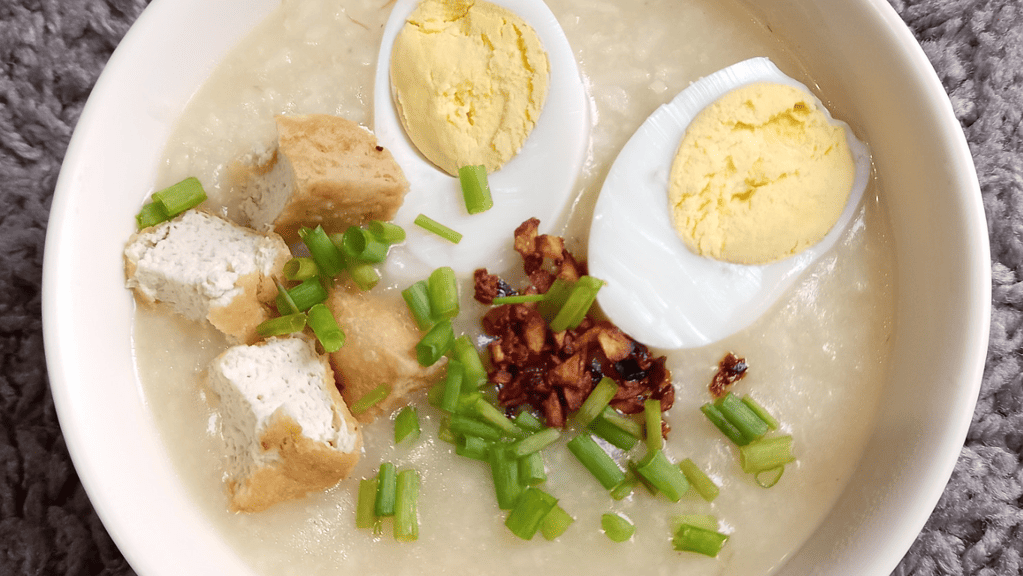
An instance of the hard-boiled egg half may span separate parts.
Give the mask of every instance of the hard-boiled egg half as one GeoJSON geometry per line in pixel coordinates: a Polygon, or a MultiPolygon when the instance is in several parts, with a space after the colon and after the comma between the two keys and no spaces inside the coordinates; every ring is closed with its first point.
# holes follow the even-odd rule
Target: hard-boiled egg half
{"type": "MultiPolygon", "coordinates": [[[[589,239],[588,258],[590,274],[607,282],[598,295],[598,303],[609,318],[637,340],[659,348],[694,348],[718,341],[747,327],[777,301],[812,263],[833,247],[855,216],[871,174],[868,149],[843,122],[836,121],[804,85],[784,74],[768,58],[756,58],[735,64],[699,80],[654,112],[625,145],[609,171],[596,204],[589,239]],[[775,259],[741,255],[737,259],[725,246],[716,227],[732,211],[731,203],[739,202],[744,210],[758,201],[763,207],[765,192],[760,199],[750,199],[773,185],[769,180],[789,178],[799,170],[763,174],[758,157],[748,161],[754,166],[746,176],[725,184],[720,197],[699,194],[711,187],[712,169],[697,161],[687,161],[696,192],[686,196],[670,183],[682,169],[672,167],[684,157],[680,147],[691,125],[703,126],[700,114],[728,95],[763,82],[802,90],[823,114],[828,124],[842,128],[851,161],[841,198],[826,226],[804,246],[797,246],[775,259]],[[683,209],[692,212],[678,216],[683,209]]],[[[719,149],[698,141],[693,148],[714,161],[721,160],[724,172],[743,162],[730,146],[759,142],[756,132],[740,121],[738,140],[719,149]]],[[[748,247],[769,246],[771,239],[753,234],[732,242],[748,247]]],[[[813,218],[788,214],[794,223],[813,218]]],[[[786,211],[788,200],[781,199],[775,208],[786,211]]],[[[768,214],[768,220],[776,221],[787,215],[768,214]]],[[[778,234],[786,234],[792,226],[785,225],[778,234]]],[[[738,105],[753,108],[748,101],[738,105]]]]}
{"type": "MultiPolygon", "coordinates": [[[[553,222],[564,216],[587,151],[590,126],[588,99],[572,49],[553,13],[542,0],[493,0],[492,4],[508,10],[534,30],[549,61],[549,83],[545,102],[523,145],[508,162],[488,175],[494,206],[485,212],[468,214],[458,179],[431,162],[405,131],[401,114],[417,114],[414,108],[433,96],[454,108],[465,107],[466,98],[475,100],[478,111],[452,110],[450,115],[468,115],[473,122],[481,121],[476,113],[522,97],[508,92],[514,87],[491,89],[491,78],[515,63],[518,33],[494,32],[488,47],[449,45],[445,51],[417,48],[394,52],[396,40],[414,10],[425,4],[418,0],[397,0],[384,30],[374,87],[374,130],[381,145],[389,149],[410,183],[410,190],[393,221],[407,230],[409,240],[391,250],[386,267],[387,276],[398,281],[422,278],[438,266],[450,266],[462,276],[482,267],[499,270],[513,265],[515,254],[511,249],[512,230],[531,216],[553,222]],[[423,86],[413,86],[404,104],[394,102],[401,97],[392,84],[393,53],[407,59],[428,53],[433,62],[405,61],[396,63],[406,70],[437,65],[437,74],[420,74],[423,86]],[[457,245],[413,224],[420,213],[462,235],[457,245]],[[509,40],[507,50],[498,45],[498,35],[509,40]],[[450,77],[470,69],[460,81],[450,77]]],[[[441,18],[423,26],[434,37],[435,28],[450,25],[441,18]]],[[[453,3],[433,2],[430,9],[455,9],[453,3]]],[[[477,1],[472,9],[492,9],[487,2],[477,1]]],[[[504,27],[511,18],[498,18],[504,27]]],[[[474,26],[483,17],[464,25],[474,26]]]]}

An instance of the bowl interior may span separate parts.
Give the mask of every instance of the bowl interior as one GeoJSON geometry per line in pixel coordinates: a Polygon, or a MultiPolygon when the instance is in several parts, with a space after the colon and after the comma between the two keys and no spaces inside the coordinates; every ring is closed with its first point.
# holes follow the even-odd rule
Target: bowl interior
{"type": "MultiPolygon", "coordinates": [[[[892,223],[896,264],[897,313],[890,375],[877,425],[862,462],[831,514],[805,545],[791,557],[781,573],[886,573],[893,569],[923,525],[951,473],[974,408],[986,350],[990,304],[988,237],[971,156],[944,92],[917,43],[884,0],[838,1],[760,0],[750,9],[792,47],[841,117],[849,118],[871,145],[892,223]]],[[[51,213],[44,266],[44,330],[50,380],[60,420],[77,470],[103,522],[133,567],[141,574],[243,574],[249,571],[218,536],[181,487],[139,390],[131,342],[132,296],[124,289],[121,250],[132,229],[140,191],[151,188],[165,141],[188,100],[229,48],[276,5],[276,0],[154,1],[125,38],[97,85],[77,127],[59,179],[51,213]]]]}

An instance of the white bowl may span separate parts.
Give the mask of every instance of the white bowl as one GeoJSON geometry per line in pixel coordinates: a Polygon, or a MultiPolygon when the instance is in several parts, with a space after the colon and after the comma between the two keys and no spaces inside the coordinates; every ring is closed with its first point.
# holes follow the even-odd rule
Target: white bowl
{"type": "MultiPolygon", "coordinates": [[[[857,470],[829,516],[780,571],[784,574],[888,574],[905,553],[923,525],[948,480],[965,437],[978,394],[986,351],[990,309],[990,281],[987,231],[978,184],[969,149],[943,89],[915,40],[885,0],[759,0],[752,9],[790,46],[845,117],[853,119],[872,148],[893,229],[897,296],[893,357],[878,422],[857,470]]],[[[130,339],[132,296],[123,286],[122,247],[131,232],[140,190],[149,189],[172,125],[191,96],[230,47],[277,5],[276,0],[157,0],[147,9],[116,50],[83,112],[70,145],[53,200],[44,261],[43,312],[46,353],[54,399],[67,444],[81,480],[111,536],[137,572],[146,576],[188,574],[248,574],[248,570],[190,501],[176,475],[140,391],[130,339]]]]}

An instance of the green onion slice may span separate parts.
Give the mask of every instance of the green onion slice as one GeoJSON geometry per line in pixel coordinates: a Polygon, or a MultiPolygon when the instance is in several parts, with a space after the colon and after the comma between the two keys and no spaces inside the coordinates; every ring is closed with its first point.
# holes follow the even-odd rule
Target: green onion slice
{"type": "Polygon", "coordinates": [[[750,440],[745,437],[740,430],[727,420],[718,407],[711,403],[705,403],[700,409],[711,423],[712,423],[727,437],[738,446],[743,446],[749,443],[750,440]]]}
{"type": "Polygon", "coordinates": [[[462,234],[420,213],[414,220],[414,224],[455,244],[458,244],[462,238],[462,234]]]}
{"type": "Polygon", "coordinates": [[[376,239],[389,245],[397,244],[403,242],[406,237],[405,230],[400,226],[391,222],[376,220],[371,220],[367,226],[368,232],[376,238],[376,239]]]}
{"type": "Polygon", "coordinates": [[[444,382],[444,392],[439,405],[439,408],[449,413],[456,412],[463,382],[463,375],[464,373],[462,365],[458,360],[450,359],[447,364],[446,369],[446,376],[444,382]]]}
{"type": "Polygon", "coordinates": [[[585,317],[596,298],[597,293],[604,283],[603,281],[589,276],[582,276],[574,283],[567,299],[550,322],[550,329],[554,332],[560,332],[564,330],[577,327],[585,317]]]}
{"type": "Polygon", "coordinates": [[[389,387],[385,384],[381,384],[371,390],[349,407],[350,412],[354,415],[360,414],[384,400],[390,393],[389,387]]]}
{"type": "Polygon", "coordinates": [[[417,360],[421,366],[432,366],[451,349],[455,338],[451,322],[450,320],[443,320],[434,325],[423,337],[416,345],[417,360]]]}
{"type": "Polygon", "coordinates": [[[448,420],[448,425],[451,432],[456,435],[469,436],[475,436],[490,441],[499,441],[503,435],[501,430],[487,423],[463,414],[453,414],[448,420]]]}
{"type": "Polygon", "coordinates": [[[341,236],[341,248],[347,257],[363,262],[378,263],[386,259],[389,245],[373,236],[368,230],[357,226],[349,226],[341,236]]]}
{"type": "Polygon", "coordinates": [[[687,458],[680,463],[679,467],[690,484],[704,500],[711,503],[719,494],[720,490],[716,483],[694,463],[691,459],[687,458]]]}
{"type": "Polygon", "coordinates": [[[512,437],[522,437],[524,434],[521,429],[514,424],[504,413],[480,395],[475,401],[473,405],[473,409],[476,415],[484,421],[499,429],[506,435],[512,437]]]}
{"type": "Polygon", "coordinates": [[[458,435],[455,444],[455,451],[458,455],[480,461],[489,462],[489,456],[491,443],[481,437],[470,435],[458,435]]]}
{"type": "Polygon", "coordinates": [[[374,510],[377,517],[393,516],[395,512],[395,504],[397,477],[396,469],[393,463],[389,462],[383,462],[379,468],[377,478],[377,487],[374,510]]]}
{"type": "Polygon", "coordinates": [[[673,538],[673,546],[675,550],[693,552],[712,557],[716,557],[729,537],[719,532],[683,523],[673,538]]]}
{"type": "Polygon", "coordinates": [[[505,524],[513,534],[525,540],[530,540],[541,527],[544,520],[557,504],[557,499],[542,490],[533,487],[529,487],[523,491],[519,499],[508,515],[505,524]]]}
{"type": "Polygon", "coordinates": [[[170,219],[170,217],[161,205],[155,202],[148,202],[142,206],[141,210],[136,216],[137,225],[139,230],[161,223],[170,219]]]}
{"type": "Polygon", "coordinates": [[[510,449],[515,456],[520,458],[539,451],[553,443],[560,437],[560,431],[555,428],[545,428],[511,445],[510,449]]]}
{"type": "Polygon", "coordinates": [[[487,381],[487,372],[479,352],[472,343],[468,336],[462,335],[455,339],[453,346],[454,352],[454,357],[461,362],[463,369],[463,380],[465,385],[465,389],[477,388],[487,381]]]}
{"type": "Polygon", "coordinates": [[[763,437],[768,431],[768,424],[757,415],[748,405],[744,403],[734,394],[730,392],[715,403],[721,413],[749,442],[763,437]]]}
{"type": "Polygon", "coordinates": [[[404,542],[414,541],[418,539],[419,531],[419,525],[417,505],[420,483],[418,472],[413,469],[405,469],[397,474],[395,496],[393,533],[396,540],[404,542]]]}
{"type": "Polygon", "coordinates": [[[497,306],[509,304],[519,304],[541,302],[547,298],[546,294],[518,294],[520,295],[500,296],[494,298],[492,302],[494,306],[497,306]]]}
{"type": "Polygon", "coordinates": [[[628,540],[635,534],[635,526],[628,520],[622,516],[614,513],[604,513],[601,518],[601,526],[606,536],[613,541],[620,543],[628,540]]]}
{"type": "Polygon", "coordinates": [[[485,165],[469,165],[458,168],[458,173],[466,209],[469,214],[475,214],[483,212],[493,207],[493,200],[489,186],[485,165]]]}
{"type": "Polygon", "coordinates": [[[345,268],[343,257],[341,252],[334,244],[319,224],[314,230],[307,227],[301,227],[298,232],[301,239],[307,248],[322,274],[329,278],[336,278],[345,268]]]}
{"type": "Polygon", "coordinates": [[[538,432],[545,427],[538,417],[523,406],[516,415],[514,421],[518,427],[527,432],[538,432]]]}
{"type": "Polygon", "coordinates": [[[588,434],[580,434],[568,442],[567,446],[572,454],[584,465],[605,489],[611,490],[625,479],[625,474],[615,461],[588,434]]]}
{"type": "Polygon", "coordinates": [[[660,400],[654,399],[648,399],[644,401],[644,417],[646,432],[646,442],[648,450],[660,450],[663,446],[662,419],[661,404],[660,400]]]}
{"type": "Polygon", "coordinates": [[[154,203],[160,205],[164,212],[171,218],[206,201],[207,195],[198,179],[194,177],[190,177],[164,189],[153,193],[152,198],[154,203]]]}
{"type": "Polygon", "coordinates": [[[405,406],[397,413],[394,423],[394,440],[395,444],[401,443],[406,438],[410,438],[414,441],[420,437],[421,431],[417,409],[413,406],[405,406]]]}
{"type": "Polygon", "coordinates": [[[410,311],[420,330],[427,330],[432,327],[435,323],[430,306],[428,283],[424,280],[420,280],[410,286],[402,291],[402,296],[410,311]]]}
{"type": "Polygon", "coordinates": [[[428,292],[431,312],[433,316],[439,319],[448,318],[454,318],[459,312],[459,297],[456,277],[452,267],[444,266],[436,269],[431,273],[427,281],[428,292]]]}
{"type": "Polygon", "coordinates": [[[289,315],[301,312],[301,311],[290,295],[287,289],[280,282],[275,279],[275,284],[278,290],[278,291],[275,301],[277,309],[281,316],[289,315]]]}
{"type": "Polygon", "coordinates": [[[558,505],[555,505],[543,520],[540,530],[545,539],[549,540],[554,540],[564,533],[570,525],[574,522],[574,518],[558,505]]]}
{"type": "Polygon", "coordinates": [[[774,486],[782,477],[785,466],[779,466],[777,467],[760,471],[754,474],[754,479],[758,485],[764,488],[769,488],[774,486]]]}
{"type": "Polygon", "coordinates": [[[614,379],[604,376],[592,390],[576,413],[575,418],[579,423],[585,426],[590,424],[604,409],[617,392],[618,386],[614,379]]]}
{"type": "Polygon", "coordinates": [[[302,331],[307,323],[307,316],[303,313],[297,313],[269,319],[259,324],[256,328],[257,333],[264,337],[279,336],[302,331]]]}
{"type": "Polygon", "coordinates": [[[308,324],[327,353],[333,353],[340,349],[345,340],[345,334],[341,329],[331,311],[323,304],[316,304],[309,309],[308,314],[308,324]]]}
{"type": "Polygon", "coordinates": [[[349,275],[359,288],[364,291],[372,289],[380,280],[380,276],[376,269],[369,263],[355,260],[350,260],[345,264],[349,275]]]}
{"type": "Polygon", "coordinates": [[[637,473],[645,478],[661,492],[671,500],[677,503],[689,488],[689,484],[681,469],[671,463],[661,450],[649,451],[644,458],[639,461],[636,469],[637,473]]]}
{"type": "Polygon", "coordinates": [[[759,403],[748,394],[743,396],[742,402],[748,406],[759,418],[765,422],[770,430],[777,430],[779,427],[779,422],[759,403]]]}
{"type": "Polygon", "coordinates": [[[795,460],[792,451],[793,439],[791,435],[785,435],[760,440],[741,447],[739,451],[740,465],[745,472],[754,474],[782,466],[795,460]]]}
{"type": "Polygon", "coordinates": [[[546,481],[547,477],[544,461],[541,452],[537,451],[526,455],[518,459],[518,468],[520,484],[524,486],[534,486],[542,483],[546,481]]]}
{"type": "Polygon", "coordinates": [[[489,460],[498,506],[501,510],[510,510],[515,506],[524,488],[519,482],[517,460],[503,447],[494,444],[489,451],[489,460]]]}
{"type": "Polygon", "coordinates": [[[284,276],[287,280],[300,282],[319,275],[319,270],[314,259],[310,257],[294,257],[284,264],[283,271],[284,276]]]}
{"type": "Polygon", "coordinates": [[[375,511],[375,505],[377,488],[377,478],[360,479],[356,512],[356,528],[372,528],[377,521],[377,517],[375,511]]]}
{"type": "Polygon", "coordinates": [[[611,409],[609,408],[603,413],[591,421],[587,428],[596,435],[618,448],[627,451],[632,449],[638,441],[637,437],[629,433],[621,424],[625,421],[632,422],[625,418],[620,416],[608,418],[604,415],[611,409]]]}

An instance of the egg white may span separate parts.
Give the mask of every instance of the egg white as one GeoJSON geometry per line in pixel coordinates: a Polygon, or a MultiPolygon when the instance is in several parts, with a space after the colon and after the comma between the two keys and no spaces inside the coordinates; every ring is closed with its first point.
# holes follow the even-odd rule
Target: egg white
{"type": "Polygon", "coordinates": [[[833,119],[818,99],[817,103],[832,124],[843,125],[855,164],[854,183],[845,209],[829,233],[817,244],[793,256],[764,265],[743,265],[719,261],[692,253],[678,237],[670,221],[668,202],[669,173],[679,144],[690,122],[700,111],[730,91],[752,83],[771,82],[793,86],[812,94],[806,86],[781,72],[768,58],[756,58],[737,63],[697,81],[655,111],[640,127],[622,149],[608,173],[594,210],[588,249],[589,274],[607,282],[598,295],[598,303],[605,314],[632,337],[651,346],[670,349],[698,347],[718,341],[749,326],[777,301],[812,263],[834,246],[855,216],[870,177],[870,152],[845,123],[833,119]]]}
{"type": "Polygon", "coordinates": [[[550,66],[550,84],[547,99],[536,125],[517,155],[488,178],[495,206],[486,212],[470,216],[466,211],[459,181],[436,167],[421,155],[405,134],[391,97],[390,56],[395,38],[419,0],[397,0],[384,30],[374,85],[374,130],[381,145],[389,149],[410,182],[410,190],[393,221],[408,232],[407,242],[392,249],[386,264],[386,276],[401,283],[421,279],[438,266],[450,266],[462,277],[483,266],[497,271],[509,267],[517,255],[511,250],[514,228],[532,216],[548,222],[558,221],[568,208],[576,180],[585,159],[591,126],[588,99],[574,54],[556,18],[541,0],[489,0],[516,13],[536,31],[548,55],[550,66]],[[420,213],[464,235],[459,244],[453,244],[412,224],[420,213]]]}

